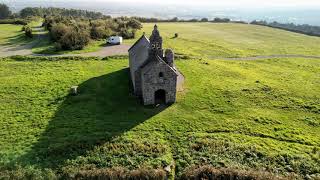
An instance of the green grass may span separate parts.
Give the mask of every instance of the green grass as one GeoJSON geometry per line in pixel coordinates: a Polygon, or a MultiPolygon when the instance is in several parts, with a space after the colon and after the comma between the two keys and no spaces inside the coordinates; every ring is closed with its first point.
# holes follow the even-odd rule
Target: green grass
{"type": "MultiPolygon", "coordinates": [[[[164,40],[164,47],[173,48],[177,54],[192,57],[208,59],[213,59],[217,57],[242,57],[264,55],[291,54],[310,55],[320,55],[320,50],[318,46],[320,42],[320,38],[305,35],[267,27],[252,25],[226,23],[159,23],[159,28],[164,40]],[[175,32],[179,34],[179,38],[173,38],[175,32]]],[[[56,51],[54,45],[49,39],[48,34],[44,34],[44,38],[33,47],[33,53],[44,54],[78,54],[99,51],[105,43],[105,41],[93,41],[86,47],[82,50],[72,51],[56,51]]],[[[0,44],[6,43],[15,44],[19,42],[27,42],[22,32],[19,32],[22,26],[10,25],[0,25],[0,44]]],[[[145,31],[148,37],[152,31],[154,23],[143,24],[144,28],[137,32],[136,38],[131,40],[125,40],[124,44],[133,44],[145,31]]]]}
{"type": "Polygon", "coordinates": [[[22,31],[22,25],[4,24],[0,24],[0,46],[18,46],[34,43],[36,44],[38,40],[37,36],[43,34],[43,32],[39,31],[37,31],[33,28],[35,28],[41,24],[41,19],[34,19],[36,20],[30,22],[28,25],[32,27],[34,31],[33,32],[34,37],[32,38],[26,37],[24,31],[22,31]]]}
{"type": "MultiPolygon", "coordinates": [[[[164,47],[168,47],[174,49],[176,53],[191,56],[195,56],[199,58],[211,59],[217,57],[241,57],[263,55],[288,54],[320,55],[320,49],[318,45],[320,42],[320,38],[305,35],[277,29],[262,26],[226,23],[158,23],[159,29],[161,34],[164,39],[164,47]],[[174,33],[179,33],[179,38],[173,38],[174,33]]],[[[151,24],[143,24],[143,29],[136,34],[138,39],[144,31],[148,37],[152,31],[154,24],[150,23],[151,24]]],[[[131,44],[137,39],[126,41],[126,43],[131,44]]]]}
{"type": "Polygon", "coordinates": [[[92,169],[121,167],[132,170],[142,168],[160,169],[173,163],[175,164],[175,175],[179,178],[187,167],[194,165],[211,165],[215,167],[227,167],[237,169],[258,169],[283,174],[291,172],[301,175],[320,173],[320,105],[319,83],[320,61],[315,59],[281,59],[249,61],[201,60],[182,60],[175,62],[186,78],[185,91],[179,93],[177,102],[169,107],[143,107],[134,96],[130,94],[126,59],[92,60],[73,60],[37,58],[26,60],[7,59],[0,61],[0,132],[0,176],[27,177],[51,177],[64,174],[71,177],[81,171],[92,169]],[[68,95],[69,88],[74,85],[79,85],[80,94],[76,96],[68,95]]]}
{"type": "Polygon", "coordinates": [[[7,46],[16,45],[22,45],[28,43],[32,41],[32,39],[25,36],[23,31],[21,31],[22,27],[22,25],[3,24],[0,24],[0,45],[9,45],[7,46]]]}

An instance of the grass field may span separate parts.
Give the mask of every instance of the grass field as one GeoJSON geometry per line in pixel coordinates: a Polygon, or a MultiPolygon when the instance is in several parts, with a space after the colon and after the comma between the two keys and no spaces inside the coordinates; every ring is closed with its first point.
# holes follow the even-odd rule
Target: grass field
{"type": "MultiPolygon", "coordinates": [[[[226,167],[234,169],[264,170],[285,175],[292,172],[302,176],[320,173],[320,61],[315,59],[279,59],[251,61],[199,60],[179,60],[175,62],[186,78],[185,91],[178,94],[178,102],[169,107],[150,108],[141,106],[137,99],[130,94],[126,59],[92,60],[48,60],[44,58],[36,58],[32,59],[19,58],[0,60],[0,177],[25,177],[34,178],[73,177],[77,174],[98,169],[122,167],[129,170],[140,169],[161,169],[169,165],[173,166],[172,176],[181,177],[187,168],[194,165],[211,165],[215,167],[226,167]],[[79,85],[80,93],[77,97],[68,95],[68,89],[74,85],[79,85]]],[[[187,36],[180,32],[181,38],[187,36]]]]}
{"type": "Polygon", "coordinates": [[[21,31],[22,27],[21,25],[4,24],[0,24],[0,45],[19,45],[28,43],[32,41],[33,40],[25,36],[23,31],[21,31]]]}
{"type": "MultiPolygon", "coordinates": [[[[161,34],[164,39],[164,46],[174,49],[178,55],[186,56],[196,58],[213,59],[219,57],[242,57],[264,55],[295,54],[304,55],[320,55],[320,49],[318,45],[320,42],[320,38],[305,35],[267,27],[252,25],[226,23],[158,23],[161,34]],[[179,34],[179,38],[173,38],[175,32],[179,34]]],[[[47,34],[43,39],[32,48],[33,53],[42,54],[78,54],[99,51],[105,43],[104,41],[93,41],[86,47],[82,50],[72,51],[56,51],[54,44],[50,40],[47,34]]],[[[21,26],[11,25],[0,25],[0,45],[7,43],[12,44],[21,43],[28,43],[22,32],[20,32],[21,26]]],[[[126,44],[132,44],[145,32],[148,37],[153,30],[153,23],[145,23],[142,30],[138,31],[135,39],[123,41],[126,44]]]]}
{"type": "MultiPolygon", "coordinates": [[[[314,37],[286,31],[267,27],[252,25],[226,23],[158,23],[159,29],[161,34],[164,39],[164,47],[168,47],[174,49],[176,53],[185,55],[211,59],[217,57],[241,57],[263,55],[288,54],[320,55],[320,49],[318,45],[320,42],[320,37],[314,37]],[[174,33],[178,33],[179,37],[174,39],[174,33]]],[[[150,23],[151,24],[143,24],[144,28],[136,34],[138,39],[144,31],[148,37],[152,31],[154,24],[150,23]]],[[[136,40],[130,40],[125,43],[132,43],[136,40]]]]}

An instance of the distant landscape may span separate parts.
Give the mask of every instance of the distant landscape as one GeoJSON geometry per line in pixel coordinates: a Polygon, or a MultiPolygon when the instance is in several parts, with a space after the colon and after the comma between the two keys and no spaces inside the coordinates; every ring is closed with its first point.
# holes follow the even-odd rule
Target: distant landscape
{"type": "Polygon", "coordinates": [[[267,8],[259,7],[251,10],[249,6],[247,9],[242,9],[230,7],[219,8],[214,6],[210,7],[201,7],[170,4],[168,5],[158,5],[156,1],[151,3],[133,3],[113,1],[109,1],[105,2],[101,1],[94,1],[94,3],[87,1],[73,0],[69,1],[33,0],[17,0],[13,1],[7,0],[1,0],[9,5],[14,11],[18,11],[26,7],[64,7],[91,10],[101,12],[106,15],[116,16],[133,16],[150,17],[168,19],[175,17],[182,19],[190,19],[208,17],[210,20],[216,17],[225,18],[229,18],[233,20],[253,21],[254,20],[265,20],[269,22],[277,21],[283,23],[309,24],[312,25],[320,25],[320,11],[315,7],[295,7],[290,9],[286,8],[267,8]],[[160,7],[155,9],[154,6],[160,7]]]}

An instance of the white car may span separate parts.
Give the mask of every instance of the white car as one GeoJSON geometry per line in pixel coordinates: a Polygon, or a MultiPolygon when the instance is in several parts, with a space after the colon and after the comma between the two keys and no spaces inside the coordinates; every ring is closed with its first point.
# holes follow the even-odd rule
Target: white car
{"type": "Polygon", "coordinates": [[[112,36],[107,39],[107,44],[118,45],[122,44],[123,38],[120,36],[112,36]]]}

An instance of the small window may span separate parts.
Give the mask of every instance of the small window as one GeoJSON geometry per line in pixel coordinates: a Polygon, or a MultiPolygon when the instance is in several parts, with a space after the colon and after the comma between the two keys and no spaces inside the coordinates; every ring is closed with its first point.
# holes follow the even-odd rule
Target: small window
{"type": "Polygon", "coordinates": [[[163,78],[163,72],[160,72],[159,75],[160,78],[163,78]]]}

